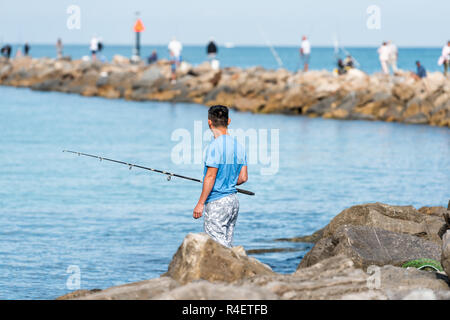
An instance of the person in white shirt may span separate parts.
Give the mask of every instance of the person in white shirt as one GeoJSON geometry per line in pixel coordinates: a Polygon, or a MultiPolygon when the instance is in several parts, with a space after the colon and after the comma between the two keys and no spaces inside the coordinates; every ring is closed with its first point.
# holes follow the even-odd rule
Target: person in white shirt
{"type": "Polygon", "coordinates": [[[93,36],[90,42],[90,48],[92,56],[92,61],[95,61],[96,59],[96,55],[99,48],[99,42],[96,36],[93,36]]]}
{"type": "Polygon", "coordinates": [[[388,43],[389,53],[389,58],[388,62],[390,67],[391,67],[394,74],[398,71],[397,65],[398,55],[398,49],[396,45],[391,42],[393,41],[389,41],[388,43]]]}
{"type": "Polygon", "coordinates": [[[169,52],[171,59],[172,83],[176,83],[176,70],[179,65],[180,65],[181,61],[182,44],[173,37],[168,46],[169,52]]]}
{"type": "Polygon", "coordinates": [[[307,72],[309,68],[309,62],[311,51],[311,46],[309,41],[306,36],[303,36],[301,44],[300,53],[300,55],[303,61],[304,65],[304,72],[307,72]]]}
{"type": "Polygon", "coordinates": [[[448,41],[446,46],[444,46],[442,50],[442,54],[440,58],[439,59],[438,64],[441,65],[443,64],[444,66],[444,75],[447,75],[448,69],[450,65],[450,41],[448,41]]]}
{"type": "Polygon", "coordinates": [[[169,51],[173,54],[174,57],[178,59],[181,57],[182,45],[175,37],[170,42],[168,46],[169,51]]]}
{"type": "Polygon", "coordinates": [[[389,74],[388,62],[390,57],[390,50],[386,42],[383,42],[382,46],[378,49],[378,52],[381,65],[382,69],[385,74],[389,74]]]}

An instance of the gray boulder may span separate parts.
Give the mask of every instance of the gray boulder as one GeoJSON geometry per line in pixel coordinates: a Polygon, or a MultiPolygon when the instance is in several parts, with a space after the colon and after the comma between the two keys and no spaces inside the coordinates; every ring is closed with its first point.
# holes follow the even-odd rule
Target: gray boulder
{"type": "Polygon", "coordinates": [[[344,225],[363,226],[373,227],[383,229],[389,231],[417,236],[441,245],[441,239],[438,234],[440,229],[445,222],[442,216],[426,214],[421,213],[411,206],[393,206],[381,203],[368,203],[370,204],[356,205],[344,210],[340,213],[324,228],[323,235],[324,238],[332,236],[338,228],[344,225]]]}
{"type": "Polygon", "coordinates": [[[293,275],[264,275],[242,280],[239,284],[257,286],[269,290],[275,294],[281,299],[286,300],[326,300],[339,299],[346,294],[368,292],[367,280],[368,276],[363,270],[355,268],[353,262],[348,258],[342,255],[338,256],[323,260],[311,267],[298,270],[293,275]]]}
{"type": "Polygon", "coordinates": [[[384,230],[376,227],[344,225],[340,227],[330,236],[322,238],[305,256],[300,263],[298,268],[303,268],[311,266],[323,260],[336,255],[342,254],[350,258],[354,262],[356,267],[365,269],[370,265],[379,265],[377,266],[390,265],[399,266],[408,261],[421,258],[426,258],[439,260],[441,253],[440,246],[433,242],[424,240],[415,236],[384,230]]]}
{"type": "Polygon", "coordinates": [[[133,89],[138,89],[136,88],[142,87],[151,88],[157,86],[160,82],[164,81],[164,77],[162,75],[160,68],[156,66],[152,66],[142,73],[140,79],[136,81],[133,85],[133,89]]]}
{"type": "Polygon", "coordinates": [[[402,292],[406,293],[416,289],[425,288],[437,291],[444,291],[449,289],[448,277],[439,272],[421,270],[414,268],[403,268],[390,265],[381,267],[379,270],[380,278],[380,288],[389,294],[395,292],[397,293],[402,292]]]}
{"type": "Polygon", "coordinates": [[[444,234],[443,241],[442,251],[441,260],[441,264],[447,275],[450,277],[450,230],[449,230],[444,234]]]}
{"type": "Polygon", "coordinates": [[[332,96],[323,99],[308,108],[307,107],[306,114],[309,115],[317,115],[321,116],[326,112],[330,111],[331,109],[332,103],[336,101],[336,97],[332,96]]]}
{"type": "Polygon", "coordinates": [[[175,254],[170,264],[167,272],[162,276],[169,276],[181,283],[185,284],[195,280],[203,279],[213,282],[217,281],[230,283],[244,278],[262,274],[270,275],[274,274],[270,267],[247,255],[242,247],[236,247],[230,249],[214,241],[205,233],[192,234],[187,235],[175,254]]]}
{"type": "Polygon", "coordinates": [[[77,300],[148,300],[174,289],[181,285],[174,280],[167,277],[163,277],[154,279],[112,287],[105,290],[95,290],[94,292],[83,290],[83,292],[78,292],[78,294],[68,294],[57,299],[59,300],[64,300],[68,299],[77,300]]]}
{"type": "Polygon", "coordinates": [[[200,280],[164,293],[153,298],[155,300],[274,300],[279,298],[269,290],[254,286],[248,285],[242,285],[238,286],[229,284],[217,283],[212,283],[204,280],[200,280]]]}

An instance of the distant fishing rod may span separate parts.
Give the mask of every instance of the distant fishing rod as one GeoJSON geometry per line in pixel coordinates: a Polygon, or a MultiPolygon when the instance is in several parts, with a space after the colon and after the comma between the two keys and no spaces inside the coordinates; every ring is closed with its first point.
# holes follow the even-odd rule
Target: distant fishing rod
{"type": "MultiPolygon", "coordinates": [[[[132,167],[151,171],[162,174],[167,175],[167,180],[170,181],[172,177],[182,178],[183,179],[201,183],[203,182],[199,179],[189,177],[168,172],[161,170],[151,168],[142,166],[136,164],[128,163],[123,161],[115,160],[95,155],[88,154],[80,152],[73,151],[67,150],[63,150],[63,152],[71,153],[76,154],[79,156],[84,156],[98,159],[101,161],[103,160],[120,164],[127,165],[131,171],[132,167]]],[[[236,188],[237,192],[248,195],[252,196],[256,195],[253,192],[242,189],[236,188]]]]}
{"type": "Polygon", "coordinates": [[[275,49],[268,38],[267,37],[264,32],[261,25],[260,24],[259,29],[260,33],[262,37],[265,41],[275,59],[281,69],[283,67],[283,63],[280,57],[275,49]]]}

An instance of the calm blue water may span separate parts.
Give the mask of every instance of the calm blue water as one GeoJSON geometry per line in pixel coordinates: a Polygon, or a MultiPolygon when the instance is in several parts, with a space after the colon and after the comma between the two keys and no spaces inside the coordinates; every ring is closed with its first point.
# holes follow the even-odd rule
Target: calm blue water
{"type": "MultiPolygon", "coordinates": [[[[264,47],[239,47],[231,48],[219,47],[219,59],[222,67],[235,66],[246,68],[254,66],[261,66],[268,69],[275,69],[279,67],[269,48],[264,47]]],[[[415,61],[420,60],[428,71],[442,71],[442,67],[437,66],[437,61],[441,53],[441,48],[399,48],[399,68],[406,70],[415,70],[415,61]]],[[[360,64],[360,68],[367,73],[381,72],[376,46],[371,48],[346,48],[349,53],[353,55],[360,64]]],[[[314,47],[312,53],[310,64],[311,68],[317,70],[325,69],[331,71],[335,68],[336,62],[333,47],[314,47]]],[[[297,70],[300,64],[298,48],[292,47],[277,47],[275,48],[283,62],[285,68],[292,71],[297,70]]],[[[185,46],[183,52],[183,58],[187,61],[195,65],[204,62],[206,59],[205,47],[201,46],[185,46]]],[[[132,47],[128,46],[106,45],[103,54],[107,60],[111,60],[114,55],[118,54],[129,57],[132,52],[132,47]]],[[[31,49],[30,54],[34,57],[56,57],[55,45],[35,45],[31,44],[31,49]]],[[[64,51],[64,55],[69,55],[75,59],[79,59],[84,56],[90,54],[88,46],[76,45],[66,45],[64,51]]],[[[143,57],[148,57],[153,50],[157,50],[160,58],[169,58],[167,46],[143,46],[141,52],[143,57]]],[[[19,46],[15,44],[13,52],[15,52],[19,46]]],[[[344,58],[345,54],[341,52],[340,57],[344,58]]]]}
{"type": "MultiPolygon", "coordinates": [[[[197,105],[148,102],[131,102],[53,93],[32,92],[27,89],[0,87],[0,299],[33,299],[54,298],[70,291],[66,286],[69,265],[78,265],[81,271],[81,289],[106,288],[115,285],[157,277],[166,270],[171,259],[187,232],[202,232],[202,221],[196,221],[191,216],[200,192],[200,184],[177,179],[167,182],[164,176],[118,165],[62,153],[67,148],[111,157],[196,177],[201,177],[202,165],[175,165],[169,156],[176,143],[170,139],[174,129],[185,128],[192,134],[195,120],[205,120],[207,108],[197,105]]],[[[250,166],[250,180],[244,187],[257,193],[256,198],[240,195],[241,209],[235,236],[235,245],[244,245],[245,249],[287,247],[299,250],[294,252],[257,255],[258,259],[270,265],[278,272],[293,272],[310,245],[272,242],[274,238],[306,235],[324,226],[340,211],[352,205],[376,201],[401,205],[446,205],[450,197],[450,129],[378,122],[328,120],[278,115],[259,115],[232,112],[232,128],[280,129],[280,159],[279,172],[272,176],[260,175],[261,164],[250,166]]]]}

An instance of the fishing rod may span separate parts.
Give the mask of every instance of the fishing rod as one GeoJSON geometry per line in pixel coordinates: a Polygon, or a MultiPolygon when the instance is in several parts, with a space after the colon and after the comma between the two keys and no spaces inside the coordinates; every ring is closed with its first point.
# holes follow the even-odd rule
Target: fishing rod
{"type": "MultiPolygon", "coordinates": [[[[162,174],[167,175],[167,180],[170,181],[172,177],[175,177],[196,182],[202,183],[202,180],[181,175],[160,170],[142,166],[135,164],[129,163],[122,161],[107,158],[95,155],[88,154],[80,152],[67,150],[63,150],[63,152],[71,153],[80,156],[84,156],[98,159],[103,162],[103,160],[120,164],[127,165],[131,171],[132,167],[151,171],[162,174]]],[[[237,192],[252,196],[256,194],[252,192],[242,189],[236,188],[237,192]]]]}
{"type": "Polygon", "coordinates": [[[275,49],[270,41],[265,34],[262,28],[262,26],[259,26],[259,30],[261,35],[263,39],[265,39],[266,44],[269,48],[272,54],[281,69],[283,66],[283,62],[275,49]]]}

